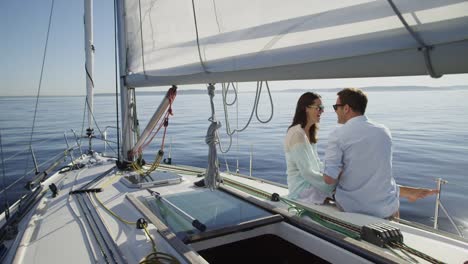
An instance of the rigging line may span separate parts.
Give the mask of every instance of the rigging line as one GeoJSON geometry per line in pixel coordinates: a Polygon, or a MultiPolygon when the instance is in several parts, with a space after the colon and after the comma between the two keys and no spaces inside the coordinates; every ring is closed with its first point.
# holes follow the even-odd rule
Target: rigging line
{"type": "Polygon", "coordinates": [[[200,47],[199,35],[198,31],[198,27],[196,15],[195,6],[194,0],[192,0],[192,5],[194,21],[195,30],[196,36],[196,40],[198,51],[199,59],[202,67],[205,73],[210,73],[207,69],[207,68],[202,58],[200,47]]]}
{"type": "Polygon", "coordinates": [[[95,205],[92,202],[91,197],[90,199],[90,194],[83,193],[82,192],[81,197],[90,215],[90,217],[93,223],[97,229],[98,233],[104,244],[110,256],[114,262],[115,263],[119,263],[117,260],[118,256],[119,256],[117,252],[114,252],[114,248],[111,246],[113,241],[111,239],[109,243],[108,237],[109,238],[110,236],[108,230],[105,228],[100,228],[100,224],[102,227],[104,224],[102,220],[97,212],[95,205]]]}
{"type": "MultiPolygon", "coordinates": [[[[225,89],[225,85],[222,86],[223,92],[222,90],[223,104],[225,117],[226,129],[226,133],[228,136],[229,140],[229,144],[226,150],[224,150],[221,144],[221,140],[219,140],[218,139],[218,144],[220,148],[221,153],[228,153],[232,145],[232,135],[237,132],[241,132],[245,130],[249,125],[252,119],[256,106],[257,99],[258,93],[258,84],[257,86],[257,90],[256,95],[252,109],[249,119],[246,124],[242,129],[235,129],[231,132],[229,121],[228,113],[225,94],[224,89],[225,89]]],[[[219,133],[217,129],[216,134],[217,138],[219,139],[219,133]]]]}
{"type": "Polygon", "coordinates": [[[259,122],[264,124],[269,122],[273,118],[274,112],[274,106],[270,90],[269,86],[267,81],[265,81],[266,86],[269,96],[271,108],[271,114],[269,118],[265,121],[261,120],[258,115],[258,105],[260,98],[261,93],[262,85],[263,82],[260,83],[260,86],[258,100],[256,104],[257,105],[255,109],[256,117],[259,122]]]}
{"type": "MultiPolygon", "coordinates": [[[[256,96],[255,97],[254,102],[251,113],[249,119],[246,124],[242,129],[235,129],[231,132],[229,121],[226,99],[225,86],[222,86],[223,88],[222,94],[223,98],[223,104],[225,117],[226,127],[226,132],[228,136],[229,140],[229,144],[227,149],[223,150],[220,139],[218,140],[218,144],[222,153],[227,153],[230,149],[232,145],[232,135],[237,132],[241,132],[245,130],[249,125],[252,119],[254,113],[255,111],[257,120],[261,123],[268,123],[273,117],[274,106],[270,90],[267,82],[265,81],[269,95],[271,107],[271,114],[269,118],[265,121],[260,119],[258,115],[258,106],[260,98],[262,86],[263,81],[258,81],[257,84],[256,96]]],[[[216,131],[218,138],[219,138],[218,130],[216,131]]]]}
{"type": "Polygon", "coordinates": [[[6,188],[6,178],[5,167],[5,163],[3,151],[3,146],[2,142],[1,129],[0,132],[0,151],[2,163],[3,184],[3,188],[2,191],[4,191],[4,199],[5,207],[4,209],[5,211],[9,209],[9,206],[7,192],[5,188],[6,188]]]}
{"type": "Polygon", "coordinates": [[[212,0],[213,4],[214,13],[217,25],[218,31],[220,33],[221,33],[220,24],[218,18],[217,10],[215,0],[212,0]]]}
{"type": "Polygon", "coordinates": [[[139,7],[139,13],[140,31],[140,35],[141,47],[142,55],[141,53],[142,59],[142,63],[143,71],[145,78],[147,78],[145,66],[144,53],[143,33],[143,24],[141,14],[141,0],[138,1],[139,7]]]}
{"type": "MultiPolygon", "coordinates": [[[[106,263],[110,263],[107,255],[102,245],[101,241],[98,237],[97,233],[95,230],[94,226],[91,225],[91,220],[90,220],[88,215],[84,209],[84,205],[83,207],[82,202],[80,199],[81,198],[81,194],[79,194],[73,197],[76,197],[76,200],[78,205],[81,210],[83,217],[81,218],[85,219],[81,221],[86,222],[87,225],[91,231],[91,233],[94,237],[95,241],[98,245],[100,253],[101,253],[103,258],[106,263]]],[[[82,225],[85,226],[85,224],[82,225]]]]}
{"type": "Polygon", "coordinates": [[[418,50],[423,52],[425,63],[426,68],[432,78],[440,78],[442,75],[437,74],[434,70],[432,66],[430,54],[429,52],[434,48],[431,46],[426,45],[420,36],[414,31],[412,29],[408,24],[404,18],[401,13],[393,2],[393,0],[387,0],[393,10],[398,17],[399,19],[406,29],[410,34],[416,41],[420,46],[418,50]]]}
{"type": "Polygon", "coordinates": [[[115,88],[116,110],[116,116],[117,138],[117,150],[118,161],[120,161],[120,147],[119,116],[119,112],[118,93],[119,82],[118,63],[118,48],[117,31],[118,33],[117,26],[117,11],[118,13],[117,6],[117,0],[114,0],[114,47],[115,75],[115,88]]]}
{"type": "Polygon", "coordinates": [[[257,96],[258,98],[258,87],[257,85],[257,90],[252,109],[249,119],[244,127],[241,129],[240,130],[236,129],[232,131],[230,129],[230,125],[228,121],[228,113],[227,111],[225,94],[224,92],[222,93],[223,97],[223,104],[225,112],[226,124],[226,131],[229,136],[231,136],[235,133],[244,131],[247,128],[251,121],[256,107],[256,103],[258,102],[257,96]]]}
{"type": "MultiPolygon", "coordinates": [[[[39,102],[40,92],[42,84],[43,75],[48,44],[50,33],[51,24],[54,5],[55,0],[52,0],[51,5],[50,13],[49,16],[48,27],[46,37],[46,41],[43,53],[43,56],[42,63],[38,88],[36,99],[35,108],[32,127],[31,130],[30,140],[29,145],[31,145],[34,132],[35,124],[37,115],[37,111],[39,102]]],[[[29,164],[29,154],[28,157],[26,161],[25,171],[25,173],[29,164]]]]}
{"type": "MultiPolygon", "coordinates": [[[[35,168],[33,168],[29,171],[28,172],[26,168],[24,175],[18,178],[13,182],[6,187],[5,189],[9,189],[17,183],[26,177],[26,175],[27,175],[35,171],[35,168]]],[[[38,167],[40,167],[46,164],[54,159],[58,158],[61,155],[63,155],[62,151],[51,158],[45,161],[40,164],[38,164],[38,167]]],[[[0,194],[4,191],[2,190],[1,192],[0,190],[0,194]]]]}
{"type": "MultiPolygon", "coordinates": [[[[22,150],[17,152],[11,156],[5,159],[5,162],[10,160],[23,153],[29,152],[31,150],[29,149],[25,149],[27,150],[22,150]]],[[[57,140],[54,138],[48,138],[43,140],[35,142],[33,142],[37,145],[36,146],[44,143],[45,142],[51,141],[53,140],[57,140]]]]}
{"type": "Polygon", "coordinates": [[[227,99],[224,101],[226,101],[226,105],[230,106],[234,105],[235,102],[236,104],[238,97],[238,92],[233,82],[229,82],[227,85],[226,89],[224,89],[225,85],[225,83],[222,83],[223,88],[222,91],[225,92],[225,97],[227,98],[227,95],[229,91],[229,87],[230,87],[232,83],[232,85],[234,92],[234,96],[235,96],[232,102],[230,103],[227,102],[227,99]]]}
{"type": "MultiPolygon", "coordinates": [[[[95,125],[98,130],[100,134],[100,135],[104,135],[103,134],[97,123],[97,121],[93,113],[90,108],[90,105],[88,103],[88,99],[87,101],[88,96],[86,96],[86,104],[89,111],[90,112],[95,125]]],[[[117,152],[112,148],[112,147],[107,141],[105,141],[109,148],[115,153],[117,152]]]]}
{"type": "MultiPolygon", "coordinates": [[[[88,69],[85,64],[85,71],[87,76],[91,83],[92,89],[94,89],[94,81],[88,70],[88,69]]],[[[94,53],[94,46],[92,46],[92,50],[94,53]]]]}
{"type": "Polygon", "coordinates": [[[85,102],[83,108],[83,113],[82,126],[80,134],[80,144],[81,142],[81,138],[83,138],[84,127],[86,114],[87,111],[86,110],[87,106],[86,108],[87,103],[87,99],[85,96],[85,102]]]}
{"type": "MultiPolygon", "coordinates": [[[[236,167],[236,173],[239,173],[239,134],[237,134],[236,137],[237,152],[236,167]]],[[[239,102],[240,101],[236,100],[236,129],[240,128],[239,127],[239,102]]],[[[236,97],[237,97],[238,85],[237,81],[235,89],[236,93],[236,97]]]]}
{"type": "MultiPolygon", "coordinates": [[[[68,195],[66,203],[66,205],[73,216],[73,217],[75,221],[80,227],[80,229],[85,230],[86,227],[84,221],[85,221],[83,217],[79,216],[76,210],[79,212],[80,208],[71,206],[71,200],[74,195],[68,195]]],[[[75,173],[75,176],[73,181],[71,185],[70,194],[73,190],[74,192],[74,188],[76,185],[77,179],[83,172],[87,170],[87,168],[85,167],[77,173],[75,173]]],[[[92,248],[90,239],[88,238],[85,245],[89,252],[92,252],[91,249],[92,248]]]]}

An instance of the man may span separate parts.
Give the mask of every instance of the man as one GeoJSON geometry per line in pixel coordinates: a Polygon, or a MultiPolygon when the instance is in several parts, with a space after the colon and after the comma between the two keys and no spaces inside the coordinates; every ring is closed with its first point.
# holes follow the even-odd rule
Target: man
{"type": "Polygon", "coordinates": [[[415,201],[438,192],[437,190],[397,186],[392,174],[392,139],[389,129],[382,125],[369,120],[364,114],[367,106],[367,95],[360,90],[353,88],[346,88],[338,92],[336,103],[333,107],[337,115],[338,123],[344,125],[330,134],[328,145],[325,157],[324,181],[328,184],[337,184],[335,196],[337,205],[344,211],[367,214],[382,218],[398,217],[399,207],[399,196],[404,197],[411,201],[415,201]]]}

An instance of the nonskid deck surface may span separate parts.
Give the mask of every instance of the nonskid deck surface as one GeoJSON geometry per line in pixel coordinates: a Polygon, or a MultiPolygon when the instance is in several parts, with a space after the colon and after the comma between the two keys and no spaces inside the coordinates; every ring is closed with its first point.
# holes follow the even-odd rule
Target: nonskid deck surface
{"type": "MultiPolygon", "coordinates": [[[[126,198],[129,194],[143,202],[151,196],[148,190],[131,188],[122,183],[121,179],[127,173],[116,170],[113,159],[62,174],[56,184],[60,189],[58,197],[52,198],[50,192],[40,201],[25,225],[26,229],[14,257],[10,251],[8,259],[17,263],[61,263],[65,260],[70,263],[110,263],[117,262],[138,263],[153,251],[151,241],[142,229],[136,229],[135,222],[144,215],[126,198]],[[83,187],[89,188],[103,188],[102,192],[69,195],[71,191],[78,190],[83,187]],[[116,215],[112,215],[104,209],[101,202],[116,215]],[[97,176],[104,176],[90,184],[97,176]]],[[[413,248],[422,251],[443,262],[452,263],[462,263],[468,259],[468,243],[431,232],[393,222],[384,221],[399,228],[402,232],[406,243],[413,248]]],[[[284,197],[289,193],[286,188],[263,181],[222,174],[226,181],[222,188],[242,193],[247,200],[258,201],[268,210],[287,216],[295,217],[293,213],[289,212],[290,205],[280,202],[275,202],[260,198],[226,183],[235,182],[284,197]]],[[[193,183],[200,179],[197,171],[190,168],[173,166],[165,166],[162,170],[175,172],[182,176],[181,183],[151,188],[163,197],[190,192],[206,192],[207,188],[196,188],[193,183]]],[[[382,219],[356,214],[342,212],[331,206],[307,205],[311,209],[358,226],[374,223],[383,222],[382,219]]],[[[148,224],[148,231],[154,239],[157,250],[174,256],[183,262],[187,260],[168,243],[152,224],[148,224]]],[[[403,260],[389,250],[380,248],[365,242],[357,241],[352,244],[365,247],[386,257],[390,260],[398,262],[403,260]]],[[[316,225],[314,221],[306,217],[299,220],[316,225]]],[[[423,263],[423,259],[413,257],[423,263]]],[[[222,241],[222,237],[213,240],[222,241]]],[[[404,259],[409,259],[400,252],[404,259]]],[[[205,261],[200,257],[200,262],[205,261]]]]}

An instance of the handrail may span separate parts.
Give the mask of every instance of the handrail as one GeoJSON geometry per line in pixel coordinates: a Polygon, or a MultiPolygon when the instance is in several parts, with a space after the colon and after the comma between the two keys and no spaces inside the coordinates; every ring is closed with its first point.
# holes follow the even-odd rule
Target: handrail
{"type": "Polygon", "coordinates": [[[81,140],[77,135],[75,131],[76,130],[71,129],[71,131],[74,135],[76,143],[80,152],[80,155],[84,155],[83,154],[81,146],[81,140]]]}
{"type": "Polygon", "coordinates": [[[118,129],[116,126],[106,126],[104,129],[104,130],[101,135],[102,138],[100,139],[104,141],[104,152],[107,152],[107,142],[111,142],[112,143],[117,144],[117,142],[107,140],[107,131],[109,128],[118,129]]]}
{"type": "Polygon", "coordinates": [[[443,178],[438,178],[436,179],[437,185],[437,189],[440,193],[437,193],[435,209],[434,216],[434,229],[438,229],[439,208],[440,207],[443,211],[449,220],[452,225],[455,229],[460,237],[464,237],[463,233],[461,232],[448,212],[442,203],[440,199],[441,193],[441,188],[442,184],[446,184],[449,182],[446,180],[441,179],[443,178]]]}
{"type": "MultiPolygon", "coordinates": [[[[4,160],[5,162],[23,153],[26,153],[31,150],[27,148],[25,150],[21,150],[12,155],[4,160]]],[[[56,140],[55,138],[48,138],[41,141],[35,142],[32,142],[36,144],[36,146],[49,141],[56,140]]]]}
{"type": "MultiPolygon", "coordinates": [[[[74,151],[76,149],[80,147],[77,140],[77,144],[70,147],[68,146],[62,153],[62,151],[48,159],[39,164],[35,165],[31,170],[25,172],[22,176],[18,178],[7,186],[4,186],[0,191],[0,195],[9,190],[19,182],[29,176],[34,172],[37,176],[30,182],[35,184],[38,179],[45,176],[53,170],[59,164],[61,159],[65,158],[68,152],[74,151]],[[47,164],[52,164],[40,173],[37,169],[47,164]]],[[[29,147],[22,151],[17,152],[8,158],[3,161],[7,161],[21,154],[25,154],[30,153],[34,156],[33,149],[32,150],[32,143],[29,147]]],[[[57,141],[57,138],[48,138],[41,141],[37,141],[36,147],[53,140],[57,141]]],[[[67,140],[64,132],[65,140],[66,142],[67,140]]],[[[76,135],[73,130],[71,131],[76,135]]]]}
{"type": "MultiPolygon", "coordinates": [[[[17,152],[3,160],[5,163],[10,160],[14,159],[14,158],[24,154],[32,153],[32,145],[35,145],[36,150],[40,146],[45,144],[50,141],[57,140],[57,138],[46,138],[48,139],[40,140],[34,142],[26,148],[17,152]]],[[[7,186],[5,186],[0,190],[0,194],[1,194],[10,189],[19,182],[36,170],[36,168],[32,168],[31,170],[27,171],[23,175],[7,186]]],[[[76,144],[72,146],[65,149],[65,152],[69,152],[78,149],[82,155],[81,145],[79,138],[76,133],[73,129],[69,130],[74,134],[74,139],[75,137],[76,144]]],[[[64,153],[60,152],[49,159],[37,165],[37,169],[53,161],[57,161],[59,156],[64,157],[64,153]]],[[[110,128],[117,128],[113,126],[107,126],[104,131],[106,132],[110,128]]],[[[114,141],[110,141],[105,138],[105,142],[115,143],[114,141]]],[[[46,172],[49,168],[45,170],[46,172]]],[[[66,135],[65,138],[66,141],[66,135]]]]}
{"type": "MultiPolygon", "coordinates": [[[[17,179],[12,183],[6,187],[1,190],[0,189],[0,194],[1,194],[5,191],[7,191],[16,184],[27,176],[34,171],[35,171],[35,168],[33,168],[22,176],[17,179]]],[[[57,161],[61,159],[65,156],[65,153],[64,152],[60,152],[60,153],[45,161],[38,165],[38,167],[42,167],[41,166],[50,162],[53,160],[57,161]]],[[[50,171],[52,166],[50,166],[43,172],[50,171]]],[[[72,147],[69,149],[65,151],[71,151],[77,147],[72,147]]],[[[54,162],[52,165],[53,165],[56,163],[54,162]]]]}

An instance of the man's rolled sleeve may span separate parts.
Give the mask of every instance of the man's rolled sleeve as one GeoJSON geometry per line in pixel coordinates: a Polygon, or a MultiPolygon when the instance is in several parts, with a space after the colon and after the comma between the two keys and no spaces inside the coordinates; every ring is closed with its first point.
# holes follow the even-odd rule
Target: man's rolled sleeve
{"type": "Polygon", "coordinates": [[[339,142],[338,133],[339,127],[330,133],[328,141],[327,149],[325,153],[324,166],[324,174],[325,174],[336,180],[342,170],[343,164],[342,159],[343,161],[343,152],[339,142]]]}

